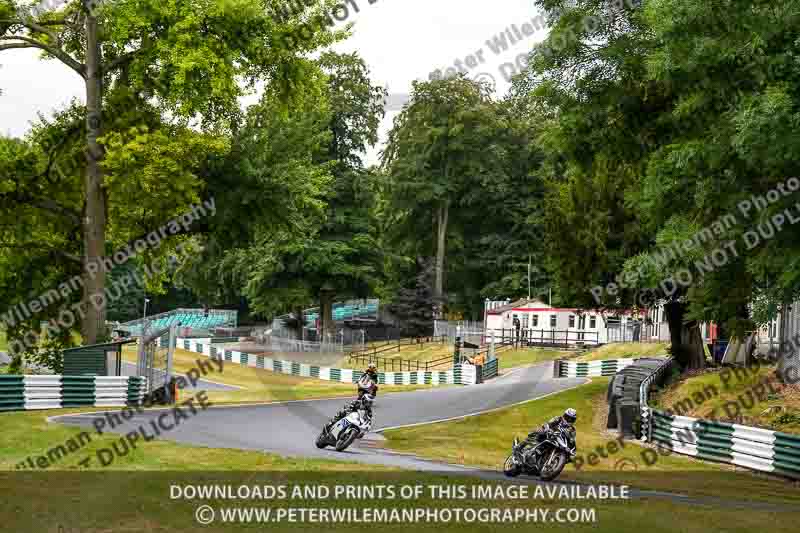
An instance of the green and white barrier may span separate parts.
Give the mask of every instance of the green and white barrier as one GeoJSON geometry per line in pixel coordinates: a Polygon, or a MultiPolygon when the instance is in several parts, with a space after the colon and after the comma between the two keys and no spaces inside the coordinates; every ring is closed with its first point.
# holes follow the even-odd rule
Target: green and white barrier
{"type": "Polygon", "coordinates": [[[594,377],[613,376],[621,370],[634,363],[636,359],[630,358],[625,359],[617,359],[582,362],[563,360],[557,360],[553,363],[557,366],[553,375],[561,378],[578,377],[594,377]]]}
{"type": "Polygon", "coordinates": [[[499,360],[495,358],[490,361],[486,362],[481,368],[482,372],[482,381],[486,381],[493,378],[497,376],[499,372],[499,360]]]}
{"type": "Polygon", "coordinates": [[[734,465],[753,470],[800,480],[800,435],[793,435],[771,430],[712,420],[706,420],[672,414],[651,408],[647,404],[652,383],[669,368],[670,360],[665,363],[644,380],[640,385],[641,441],[652,443],[663,449],[704,460],[734,465]]]}
{"type": "Polygon", "coordinates": [[[71,376],[51,375],[9,375],[0,377],[0,411],[38,410],[74,407],[123,407],[128,405],[141,403],[146,392],[146,378],[138,377],[71,376]]]}
{"type": "MultiPolygon", "coordinates": [[[[184,350],[233,363],[290,375],[343,383],[356,383],[363,373],[357,370],[323,367],[290,361],[272,359],[262,355],[223,349],[208,342],[203,343],[198,339],[188,339],[178,338],[177,347],[184,350]]],[[[420,384],[435,385],[471,385],[476,383],[476,367],[467,363],[446,371],[424,371],[378,372],[378,383],[389,385],[416,385],[420,384]]],[[[484,380],[488,378],[484,369],[484,380]]],[[[497,373],[496,365],[493,376],[497,373]]]]}
{"type": "Polygon", "coordinates": [[[753,470],[761,471],[796,479],[800,479],[800,436],[735,424],[672,415],[653,409],[649,440],[660,447],[682,454],[706,460],[735,465],[753,470]]]}

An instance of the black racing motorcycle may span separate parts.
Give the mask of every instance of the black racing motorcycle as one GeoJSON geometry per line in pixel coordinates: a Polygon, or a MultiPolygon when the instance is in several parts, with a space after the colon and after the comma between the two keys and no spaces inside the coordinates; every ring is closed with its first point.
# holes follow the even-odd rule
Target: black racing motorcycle
{"type": "Polygon", "coordinates": [[[557,429],[548,431],[544,436],[535,446],[531,445],[527,446],[515,436],[511,455],[506,459],[503,470],[505,475],[509,477],[516,477],[521,474],[534,475],[545,481],[550,481],[556,478],[561,472],[566,464],[573,461],[576,456],[576,446],[571,433],[563,423],[557,429]]]}

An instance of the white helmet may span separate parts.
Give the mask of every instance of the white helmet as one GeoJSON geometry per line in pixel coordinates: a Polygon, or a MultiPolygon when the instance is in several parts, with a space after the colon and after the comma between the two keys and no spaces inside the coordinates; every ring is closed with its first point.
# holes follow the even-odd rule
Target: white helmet
{"type": "Polygon", "coordinates": [[[564,413],[562,418],[567,422],[571,424],[575,423],[577,418],[577,414],[576,410],[572,408],[568,408],[564,413]]]}

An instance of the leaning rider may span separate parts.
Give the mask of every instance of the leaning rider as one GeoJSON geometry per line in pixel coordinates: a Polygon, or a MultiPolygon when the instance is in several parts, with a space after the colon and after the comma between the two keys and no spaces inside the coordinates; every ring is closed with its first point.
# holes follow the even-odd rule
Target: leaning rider
{"type": "Polygon", "coordinates": [[[373,391],[369,391],[359,395],[359,398],[348,404],[331,419],[325,427],[325,432],[329,431],[337,422],[350,414],[362,408],[371,420],[373,416],[372,408],[372,404],[375,398],[374,393],[377,389],[375,385],[373,391]]]}
{"type": "Polygon", "coordinates": [[[576,410],[572,408],[568,408],[563,415],[552,418],[539,428],[531,432],[523,443],[523,448],[533,447],[537,444],[545,439],[546,435],[549,431],[558,429],[560,425],[565,428],[569,435],[570,442],[575,443],[576,431],[574,425],[577,418],[577,414],[576,410]]]}
{"type": "Polygon", "coordinates": [[[358,388],[358,398],[360,399],[363,395],[368,393],[375,396],[377,392],[378,377],[376,365],[374,364],[369,364],[369,365],[360,378],[357,384],[358,388]]]}

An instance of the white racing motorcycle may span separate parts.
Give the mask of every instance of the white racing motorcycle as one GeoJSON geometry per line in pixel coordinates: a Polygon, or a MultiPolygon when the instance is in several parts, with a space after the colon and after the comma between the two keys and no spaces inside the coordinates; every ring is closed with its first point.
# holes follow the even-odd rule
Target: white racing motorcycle
{"type": "Polygon", "coordinates": [[[336,450],[340,452],[346,449],[357,439],[363,438],[371,429],[372,425],[372,420],[364,409],[358,409],[337,422],[328,430],[324,428],[316,440],[316,446],[321,449],[332,445],[336,450]]]}

